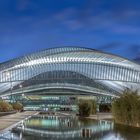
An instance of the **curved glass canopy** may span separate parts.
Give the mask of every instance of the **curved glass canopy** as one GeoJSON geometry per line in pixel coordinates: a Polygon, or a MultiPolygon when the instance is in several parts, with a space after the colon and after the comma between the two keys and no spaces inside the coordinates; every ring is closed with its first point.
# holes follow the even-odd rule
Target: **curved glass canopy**
{"type": "Polygon", "coordinates": [[[20,58],[14,59],[4,63],[0,64],[0,95],[2,96],[10,94],[10,90],[14,94],[26,92],[33,92],[37,90],[41,92],[44,89],[48,90],[49,86],[55,89],[61,86],[61,89],[66,88],[72,90],[77,90],[82,91],[83,95],[85,93],[106,95],[113,96],[120,96],[122,89],[123,91],[125,87],[138,89],[140,84],[140,65],[139,65],[121,57],[109,54],[95,50],[86,48],[74,47],[64,47],[60,48],[55,48],[49,49],[29,55],[20,58]]]}

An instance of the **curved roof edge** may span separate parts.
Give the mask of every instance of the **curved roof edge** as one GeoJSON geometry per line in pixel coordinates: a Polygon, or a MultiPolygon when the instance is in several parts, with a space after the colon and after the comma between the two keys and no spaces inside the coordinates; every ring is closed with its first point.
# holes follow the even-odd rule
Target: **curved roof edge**
{"type": "Polygon", "coordinates": [[[140,64],[135,62],[135,61],[129,59],[118,55],[116,54],[112,54],[108,52],[105,52],[101,50],[97,50],[92,48],[87,47],[75,46],[60,46],[56,47],[48,48],[41,50],[37,50],[39,51],[32,52],[28,54],[19,56],[19,57],[14,58],[3,62],[0,62],[0,66],[4,64],[10,63],[11,62],[16,61],[20,59],[25,59],[27,57],[31,57],[32,55],[36,55],[42,52],[46,52],[50,50],[54,50],[64,48],[70,49],[70,51],[73,47],[75,50],[73,51],[79,50],[80,50],[80,49],[84,51],[85,50],[86,51],[90,51],[94,52],[101,53],[112,56],[126,60],[137,65],[140,65],[140,64]]]}

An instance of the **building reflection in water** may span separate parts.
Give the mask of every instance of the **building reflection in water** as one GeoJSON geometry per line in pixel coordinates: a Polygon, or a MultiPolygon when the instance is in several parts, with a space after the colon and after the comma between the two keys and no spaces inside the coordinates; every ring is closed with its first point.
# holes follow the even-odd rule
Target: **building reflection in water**
{"type": "Polygon", "coordinates": [[[16,134],[16,138],[18,135],[18,140],[23,140],[21,139],[28,140],[26,137],[27,136],[29,137],[30,135],[31,140],[32,140],[32,137],[38,138],[41,140],[45,138],[46,139],[55,139],[66,140],[71,138],[78,139],[83,139],[83,138],[87,140],[87,139],[94,138],[100,134],[107,132],[113,129],[113,122],[109,121],[103,121],[85,120],[80,120],[79,118],[75,117],[56,117],[52,116],[46,117],[43,116],[39,117],[34,117],[30,118],[19,125],[15,128],[13,129],[12,134],[14,134],[14,135],[10,135],[8,136],[12,139],[9,140],[15,140],[14,138],[16,134]]]}
{"type": "Polygon", "coordinates": [[[24,122],[23,126],[17,127],[16,129],[23,132],[23,127],[24,129],[24,133],[28,133],[33,134],[34,132],[36,136],[37,135],[49,137],[58,137],[56,138],[63,137],[77,137],[86,138],[90,138],[97,133],[102,133],[100,132],[107,131],[113,129],[113,123],[110,121],[101,121],[85,120],[79,120],[78,118],[68,117],[56,117],[50,116],[48,117],[34,117],[24,122]]]}
{"type": "Polygon", "coordinates": [[[92,134],[92,129],[82,129],[82,136],[81,134],[82,138],[91,138],[92,134]]]}

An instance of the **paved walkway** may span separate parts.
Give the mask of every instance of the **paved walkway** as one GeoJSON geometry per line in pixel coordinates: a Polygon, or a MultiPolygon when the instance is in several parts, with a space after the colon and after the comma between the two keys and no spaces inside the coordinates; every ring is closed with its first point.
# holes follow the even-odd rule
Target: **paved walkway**
{"type": "Polygon", "coordinates": [[[22,112],[14,114],[4,116],[0,117],[0,133],[1,133],[6,130],[8,130],[19,123],[21,123],[19,122],[30,116],[37,114],[37,112],[33,111],[24,111],[26,112],[22,112]]]}
{"type": "Polygon", "coordinates": [[[113,117],[111,113],[98,113],[95,115],[91,115],[88,117],[86,117],[86,118],[98,120],[102,120],[109,119],[113,119],[113,117]]]}

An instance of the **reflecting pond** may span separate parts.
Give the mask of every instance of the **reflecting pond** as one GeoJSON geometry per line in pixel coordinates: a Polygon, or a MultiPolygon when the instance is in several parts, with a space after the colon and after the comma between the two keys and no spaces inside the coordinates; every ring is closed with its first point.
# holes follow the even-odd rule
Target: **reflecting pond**
{"type": "Polygon", "coordinates": [[[140,129],[136,128],[133,128],[120,125],[116,125],[110,120],[100,120],[82,119],[77,117],[47,116],[35,116],[26,120],[10,131],[5,132],[4,134],[0,134],[0,140],[140,140],[140,129]]]}

